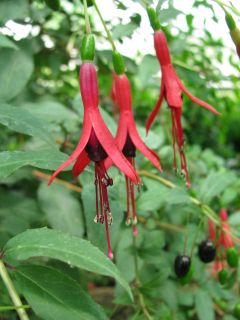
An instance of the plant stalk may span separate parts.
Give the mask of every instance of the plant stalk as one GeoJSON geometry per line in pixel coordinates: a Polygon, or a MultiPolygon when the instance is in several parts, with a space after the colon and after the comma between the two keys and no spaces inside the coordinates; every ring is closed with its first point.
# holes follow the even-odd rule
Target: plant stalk
{"type": "Polygon", "coordinates": [[[27,314],[19,296],[8,273],[6,268],[2,260],[0,260],[0,275],[5,285],[14,305],[20,319],[21,320],[29,320],[29,318],[27,314]]]}

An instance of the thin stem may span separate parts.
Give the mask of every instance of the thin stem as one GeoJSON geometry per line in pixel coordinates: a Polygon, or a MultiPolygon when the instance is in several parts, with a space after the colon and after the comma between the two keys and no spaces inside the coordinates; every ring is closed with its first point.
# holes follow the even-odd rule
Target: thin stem
{"type": "MultiPolygon", "coordinates": [[[[133,254],[134,262],[134,266],[136,283],[138,288],[141,286],[141,282],[139,274],[138,259],[136,252],[136,238],[133,234],[132,239],[133,237],[134,256],[133,254]]],[[[138,289],[137,292],[138,297],[141,308],[144,315],[147,320],[152,320],[152,319],[151,315],[150,315],[145,302],[144,297],[138,289]]]]}
{"type": "Polygon", "coordinates": [[[191,250],[190,255],[190,257],[192,257],[194,249],[194,247],[198,237],[200,231],[203,223],[203,219],[201,219],[198,226],[197,231],[195,234],[191,250]]]}
{"type": "Polygon", "coordinates": [[[20,309],[29,309],[32,307],[29,305],[24,305],[20,306],[16,307],[18,306],[0,306],[0,311],[10,311],[20,309]]]}
{"type": "Polygon", "coordinates": [[[87,0],[83,0],[84,2],[84,13],[85,19],[86,33],[89,34],[91,33],[91,28],[89,19],[88,10],[87,4],[87,0]]]}
{"type": "Polygon", "coordinates": [[[10,277],[4,264],[2,260],[0,260],[0,275],[8,291],[9,295],[11,298],[13,303],[16,308],[16,312],[17,312],[20,319],[21,320],[29,320],[29,318],[24,308],[20,298],[16,290],[10,277]]]}
{"type": "MultiPolygon", "coordinates": [[[[189,199],[190,197],[191,202],[198,206],[201,209],[202,213],[215,223],[217,226],[221,226],[221,222],[219,221],[218,216],[209,206],[201,202],[201,201],[194,197],[190,196],[189,199]]],[[[148,177],[154,180],[158,181],[169,188],[172,189],[176,188],[177,186],[173,183],[168,180],[163,178],[159,176],[148,172],[144,170],[140,170],[142,171],[138,171],[138,175],[148,177]]],[[[225,232],[229,234],[236,243],[240,244],[240,240],[231,232],[227,230],[225,232]]]]}
{"type": "Polygon", "coordinates": [[[229,9],[237,15],[240,16],[240,11],[238,10],[234,7],[226,3],[225,3],[220,0],[213,0],[214,2],[220,5],[225,12],[226,12],[225,7],[229,8],[229,9]]]}
{"type": "Polygon", "coordinates": [[[112,47],[112,50],[115,51],[116,51],[116,47],[114,43],[113,39],[109,30],[107,27],[106,23],[105,22],[99,9],[95,0],[92,0],[93,3],[99,17],[104,28],[107,35],[107,37],[112,47]]]}

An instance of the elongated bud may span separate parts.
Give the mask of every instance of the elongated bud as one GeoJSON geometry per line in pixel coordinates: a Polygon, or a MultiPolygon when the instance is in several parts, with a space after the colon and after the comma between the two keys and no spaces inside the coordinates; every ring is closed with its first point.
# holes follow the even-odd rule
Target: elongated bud
{"type": "Polygon", "coordinates": [[[236,29],[236,24],[231,14],[227,12],[226,11],[225,18],[226,22],[230,30],[232,30],[236,29]]]}
{"type": "Polygon", "coordinates": [[[116,74],[120,75],[125,73],[125,67],[124,62],[122,56],[119,52],[115,51],[114,50],[112,57],[113,64],[114,70],[116,73],[116,74]]]}
{"type": "Polygon", "coordinates": [[[162,29],[161,28],[160,22],[158,16],[156,12],[153,8],[149,7],[148,9],[147,7],[147,11],[150,23],[154,31],[162,29]]]}
{"type": "Polygon", "coordinates": [[[230,34],[233,41],[236,47],[236,50],[239,57],[240,57],[240,31],[237,27],[235,21],[230,13],[226,12],[225,18],[226,20],[226,22],[230,31],[230,34]]]}
{"type": "Polygon", "coordinates": [[[91,34],[87,35],[86,34],[83,38],[81,46],[81,55],[82,61],[92,61],[94,60],[95,48],[95,43],[94,36],[91,34]]]}

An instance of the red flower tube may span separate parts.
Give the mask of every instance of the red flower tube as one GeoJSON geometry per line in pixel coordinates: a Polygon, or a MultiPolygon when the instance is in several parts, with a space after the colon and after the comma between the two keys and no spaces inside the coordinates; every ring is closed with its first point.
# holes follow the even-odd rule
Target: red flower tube
{"type": "MultiPolygon", "coordinates": [[[[144,143],[138,133],[134,119],[132,111],[131,90],[130,84],[128,78],[125,74],[115,74],[114,79],[116,91],[116,99],[119,106],[120,110],[117,133],[115,140],[119,148],[123,153],[126,158],[130,162],[132,166],[135,166],[134,161],[136,154],[136,149],[138,149],[145,157],[149,159],[156,168],[161,171],[161,166],[157,154],[148,148],[144,143]]],[[[135,236],[137,233],[136,226],[137,220],[135,202],[134,191],[134,187],[132,182],[127,175],[125,175],[126,181],[127,203],[127,213],[126,224],[129,225],[132,220],[133,227],[133,232],[135,236]],[[132,218],[131,220],[131,215],[130,211],[132,211],[132,218]]],[[[108,159],[106,163],[107,167],[111,164],[111,160],[108,159]]]]}
{"type": "Polygon", "coordinates": [[[113,183],[111,178],[108,175],[104,163],[104,161],[108,156],[114,164],[135,184],[139,184],[139,179],[134,169],[118,148],[114,139],[105,124],[100,114],[98,107],[98,89],[97,76],[94,64],[90,62],[84,62],[80,69],[80,88],[84,109],[84,115],[82,135],[76,148],[70,156],[54,173],[51,177],[49,183],[50,184],[57,175],[66,167],[75,162],[72,171],[75,176],[78,176],[88,164],[92,161],[95,163],[95,179],[96,201],[96,216],[94,220],[96,222],[105,223],[107,243],[108,245],[108,255],[111,259],[113,257],[110,240],[108,225],[112,223],[112,215],[110,209],[108,197],[107,187],[113,183]]]}
{"type": "Polygon", "coordinates": [[[164,32],[161,30],[156,30],[154,33],[154,44],[157,57],[161,67],[162,75],[161,85],[159,98],[155,106],[149,116],[147,120],[146,127],[147,133],[160,108],[164,97],[171,111],[172,123],[172,141],[174,154],[174,158],[173,165],[176,170],[176,153],[178,150],[180,158],[181,171],[184,175],[186,179],[186,183],[189,188],[190,182],[185,153],[184,152],[184,138],[181,120],[183,100],[182,99],[182,93],[184,93],[194,102],[207,109],[213,113],[218,114],[220,113],[210,105],[192,95],[184,86],[177,74],[172,64],[167,42],[164,32]]]}

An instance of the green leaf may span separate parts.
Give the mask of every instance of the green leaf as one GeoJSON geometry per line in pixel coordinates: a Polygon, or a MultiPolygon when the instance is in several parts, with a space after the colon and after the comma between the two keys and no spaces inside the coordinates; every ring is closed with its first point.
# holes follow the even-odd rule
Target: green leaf
{"type": "Polygon", "coordinates": [[[131,36],[134,31],[137,27],[137,25],[133,23],[130,23],[126,24],[120,24],[114,27],[112,33],[113,39],[122,39],[120,38],[131,36]]]}
{"type": "Polygon", "coordinates": [[[5,22],[9,20],[12,20],[21,18],[25,18],[29,14],[28,9],[28,1],[26,0],[1,0],[0,3],[0,20],[1,22],[5,22]]]}
{"type": "Polygon", "coordinates": [[[83,319],[92,320],[106,320],[107,318],[100,306],[95,303],[92,299],[81,287],[76,281],[55,269],[44,266],[32,265],[27,265],[25,266],[19,266],[13,273],[15,278],[16,278],[19,289],[38,316],[45,320],[64,320],[68,319],[75,320],[83,319]]]}
{"type": "Polygon", "coordinates": [[[71,110],[70,110],[60,103],[56,101],[48,100],[40,100],[42,101],[38,101],[35,103],[28,103],[23,105],[25,110],[26,109],[32,114],[43,121],[53,123],[77,122],[80,122],[80,117],[75,113],[71,110]]]}
{"type": "Polygon", "coordinates": [[[38,190],[38,198],[41,208],[46,215],[47,221],[49,222],[50,226],[56,229],[72,234],[72,235],[83,236],[84,230],[83,226],[82,211],[79,203],[73,195],[71,191],[64,186],[53,184],[49,187],[44,181],[38,190]]]}
{"type": "Polygon", "coordinates": [[[215,315],[214,311],[213,304],[212,300],[208,293],[200,289],[196,292],[195,299],[195,301],[196,309],[198,317],[199,320],[213,320],[215,319],[215,315]]]}
{"type": "Polygon", "coordinates": [[[62,232],[45,228],[35,229],[24,232],[11,239],[4,248],[5,258],[12,263],[17,260],[18,261],[25,260],[34,257],[47,257],[60,260],[74,266],[93,272],[104,275],[113,277],[128,293],[132,299],[132,294],[129,286],[115,265],[97,248],[93,246],[90,242],[62,232]]]}
{"type": "Polygon", "coordinates": [[[58,168],[63,162],[67,160],[67,155],[55,149],[44,149],[46,150],[30,151],[25,152],[21,151],[15,151],[11,152],[7,151],[0,153],[0,178],[5,178],[21,167],[29,165],[35,167],[43,169],[54,170],[58,168]]]}
{"type": "Polygon", "coordinates": [[[17,50],[18,50],[18,48],[12,40],[11,40],[6,36],[0,33],[0,47],[5,48],[3,47],[7,48],[11,48],[17,50]]]}
{"type": "MultiPolygon", "coordinates": [[[[27,83],[33,71],[33,61],[32,57],[28,54],[21,50],[16,50],[4,48],[0,50],[0,83],[2,84],[0,87],[0,101],[9,101],[20,93],[27,83]]],[[[0,10],[1,13],[1,7],[0,10]]]]}
{"type": "Polygon", "coordinates": [[[224,191],[227,187],[233,184],[237,179],[236,175],[233,174],[235,173],[229,172],[219,172],[217,173],[211,173],[204,181],[204,182],[201,187],[199,195],[202,201],[208,203],[216,196],[220,195],[220,193],[224,191]]]}
{"type": "Polygon", "coordinates": [[[51,145],[56,145],[50,134],[44,122],[37,118],[32,115],[26,110],[24,108],[16,107],[6,104],[0,104],[0,123],[15,131],[35,137],[36,137],[46,142],[51,145]]]}
{"type": "Polygon", "coordinates": [[[172,20],[176,19],[177,16],[183,12],[181,11],[180,11],[172,7],[171,7],[167,9],[164,9],[160,10],[159,15],[160,21],[161,23],[166,22],[170,21],[168,20],[172,20]]]}
{"type": "MultiPolygon", "coordinates": [[[[139,81],[141,85],[142,89],[143,88],[147,86],[154,81],[152,76],[156,74],[160,69],[158,61],[155,56],[149,55],[145,55],[142,60],[139,66],[138,72],[139,76],[139,81]]],[[[156,81],[155,79],[155,82],[159,82],[158,80],[156,81]]]]}

